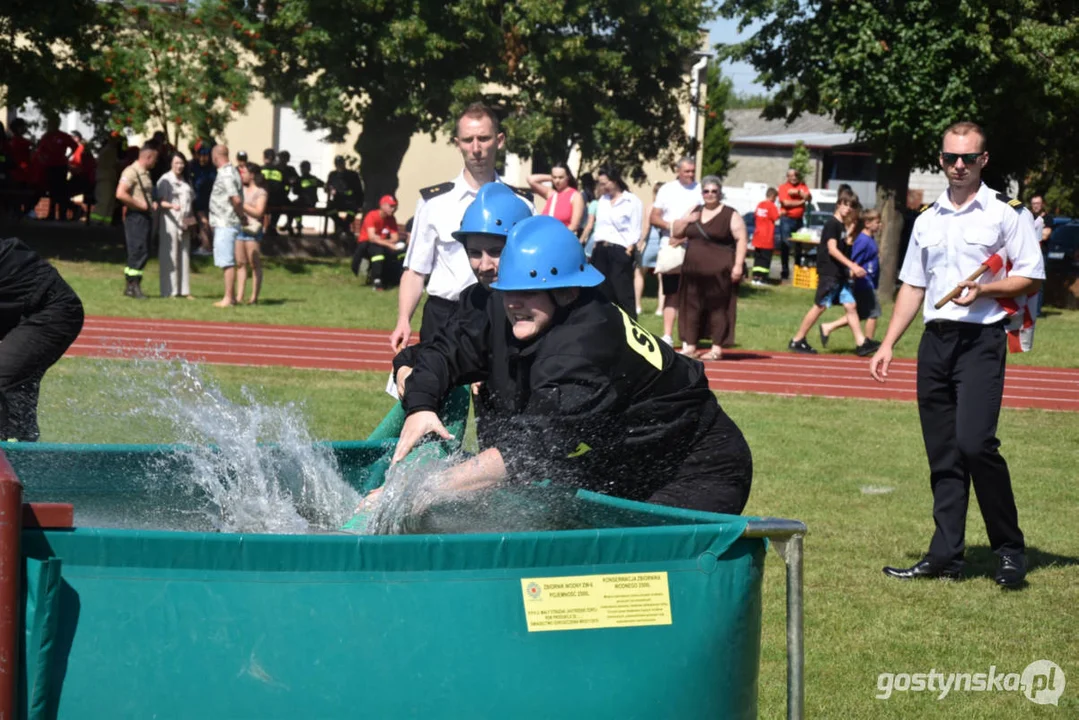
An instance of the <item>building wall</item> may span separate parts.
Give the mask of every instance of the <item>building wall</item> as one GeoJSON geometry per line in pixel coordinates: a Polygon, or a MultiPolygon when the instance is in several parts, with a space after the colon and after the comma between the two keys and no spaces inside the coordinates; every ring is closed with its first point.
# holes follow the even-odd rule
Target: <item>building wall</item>
{"type": "MultiPolygon", "coordinates": [[[[786,172],[790,165],[792,148],[748,147],[733,147],[730,159],[735,162],[735,166],[723,181],[726,186],[739,187],[746,183],[764,183],[775,188],[784,182],[786,172]]],[[[819,151],[811,151],[811,171],[805,182],[811,187],[820,187],[820,180],[822,173],[822,161],[819,151]]]]}

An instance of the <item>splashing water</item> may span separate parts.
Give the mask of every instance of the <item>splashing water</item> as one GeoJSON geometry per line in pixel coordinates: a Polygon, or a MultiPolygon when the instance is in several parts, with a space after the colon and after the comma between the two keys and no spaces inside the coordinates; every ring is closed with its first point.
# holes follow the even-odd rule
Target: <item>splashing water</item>
{"type": "Polygon", "coordinates": [[[152,349],[135,359],[100,364],[100,381],[91,406],[84,395],[67,402],[68,412],[82,421],[73,425],[74,437],[86,433],[97,443],[103,435],[174,443],[175,452],[154,456],[148,473],[133,472],[127,491],[105,491],[78,495],[76,510],[83,524],[250,533],[297,533],[334,531],[351,516],[360,496],[345,480],[330,445],[313,441],[300,408],[291,403],[273,404],[261,402],[245,387],[238,402],[226,397],[216,382],[204,377],[200,366],[180,359],[169,359],[152,349]]]}
{"type": "Polygon", "coordinates": [[[210,504],[211,523],[219,530],[227,532],[272,533],[301,533],[319,529],[335,529],[350,517],[360,495],[346,483],[330,447],[314,443],[299,412],[291,405],[261,405],[245,387],[242,404],[228,400],[217,386],[203,380],[197,366],[181,360],[168,366],[167,385],[174,390],[170,395],[153,397],[143,409],[153,415],[171,420],[191,472],[185,480],[203,492],[210,504]]]}
{"type": "Polygon", "coordinates": [[[367,518],[365,532],[369,534],[386,534],[512,532],[567,529],[587,527],[574,513],[574,492],[572,488],[552,486],[546,483],[530,483],[506,485],[474,492],[452,492],[443,487],[441,473],[464,460],[467,454],[462,452],[441,456],[436,442],[418,447],[406,460],[390,468],[378,503],[367,518]]]}

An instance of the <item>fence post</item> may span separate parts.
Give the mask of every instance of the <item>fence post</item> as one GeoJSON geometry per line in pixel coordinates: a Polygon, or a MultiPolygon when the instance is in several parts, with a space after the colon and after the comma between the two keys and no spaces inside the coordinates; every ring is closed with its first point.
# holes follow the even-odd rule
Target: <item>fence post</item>
{"type": "Polygon", "coordinates": [[[20,647],[19,636],[20,621],[21,537],[22,502],[22,486],[4,453],[0,450],[0,720],[15,720],[20,647]]]}

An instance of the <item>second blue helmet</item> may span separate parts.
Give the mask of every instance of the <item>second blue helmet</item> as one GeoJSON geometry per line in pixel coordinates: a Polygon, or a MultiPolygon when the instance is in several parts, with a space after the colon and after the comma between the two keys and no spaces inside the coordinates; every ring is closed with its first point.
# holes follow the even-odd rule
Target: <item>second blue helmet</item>
{"type": "Polygon", "coordinates": [[[532,209],[511,189],[501,182],[491,182],[480,187],[475,198],[465,211],[460,229],[452,233],[453,238],[462,243],[467,235],[476,234],[496,235],[505,238],[518,222],[532,216],[532,209]]]}

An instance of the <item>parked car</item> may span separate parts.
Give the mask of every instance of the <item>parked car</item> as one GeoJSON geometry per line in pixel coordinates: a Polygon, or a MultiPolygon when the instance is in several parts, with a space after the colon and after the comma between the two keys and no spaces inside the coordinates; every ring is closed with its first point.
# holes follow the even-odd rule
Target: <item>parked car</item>
{"type": "Polygon", "coordinates": [[[1079,220],[1071,220],[1062,224],[1054,223],[1054,228],[1046,245],[1046,273],[1053,273],[1074,274],[1079,273],[1079,220]]]}

